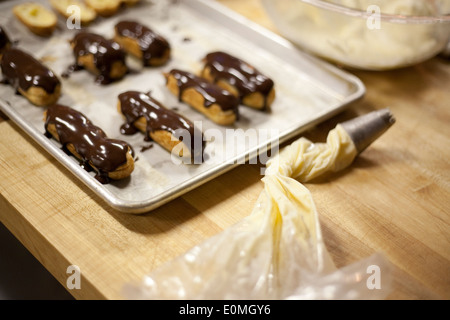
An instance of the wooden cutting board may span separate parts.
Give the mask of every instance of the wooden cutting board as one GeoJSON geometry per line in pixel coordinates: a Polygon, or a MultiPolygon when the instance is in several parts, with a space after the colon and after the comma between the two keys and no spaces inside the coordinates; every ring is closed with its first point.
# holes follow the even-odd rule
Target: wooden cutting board
{"type": "MultiPolygon", "coordinates": [[[[312,193],[318,210],[325,243],[336,265],[342,267],[378,252],[384,253],[394,266],[391,299],[405,299],[450,298],[450,125],[450,62],[436,57],[425,63],[409,68],[386,72],[350,71],[363,80],[367,88],[366,97],[350,106],[348,110],[304,134],[310,140],[323,142],[327,133],[339,122],[374,110],[390,107],[398,122],[358,158],[351,168],[343,172],[306,185],[312,193]]],[[[247,216],[251,211],[263,187],[259,165],[243,165],[172,202],[146,215],[136,216],[124,214],[111,209],[10,121],[1,121],[0,129],[0,220],[64,286],[68,278],[67,266],[79,265],[82,277],[80,290],[69,290],[78,299],[121,299],[122,285],[141,277],[247,216]]],[[[257,0],[219,0],[224,4],[253,20],[276,31],[257,0]]]]}

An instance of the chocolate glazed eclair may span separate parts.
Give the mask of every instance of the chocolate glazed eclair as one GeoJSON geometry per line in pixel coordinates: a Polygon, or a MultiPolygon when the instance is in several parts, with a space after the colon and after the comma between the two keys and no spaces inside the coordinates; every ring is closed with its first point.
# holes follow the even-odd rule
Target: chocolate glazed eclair
{"type": "Polygon", "coordinates": [[[197,164],[202,162],[205,145],[203,134],[200,130],[195,127],[193,123],[184,117],[173,111],[164,107],[160,102],[153,98],[148,94],[136,91],[129,91],[119,95],[118,110],[127,121],[121,128],[122,134],[131,135],[139,131],[145,134],[147,141],[154,141],[170,152],[174,153],[178,156],[188,159],[197,164]]]}
{"type": "Polygon", "coordinates": [[[21,50],[15,48],[11,48],[3,53],[1,61],[1,68],[3,76],[3,81],[10,84],[15,90],[29,100],[33,104],[37,106],[47,106],[56,103],[60,96],[61,92],[61,85],[60,81],[52,71],[39,61],[29,54],[21,50]]]}
{"type": "Polygon", "coordinates": [[[229,91],[239,98],[244,105],[257,109],[265,111],[269,111],[272,104],[275,98],[275,90],[273,80],[264,75],[248,63],[227,53],[218,51],[209,54],[203,59],[204,65],[201,76],[229,91]]]}
{"type": "Polygon", "coordinates": [[[126,58],[126,53],[116,41],[109,40],[98,34],[82,31],[76,35],[70,43],[76,60],[75,64],[69,67],[68,71],[63,76],[67,77],[74,71],[85,69],[96,75],[96,83],[105,85],[121,79],[127,74],[128,70],[125,60],[126,58]]]}
{"type": "Polygon", "coordinates": [[[184,102],[203,114],[216,123],[220,125],[231,125],[237,121],[239,117],[239,99],[229,92],[203,78],[197,76],[191,73],[176,69],[165,74],[167,87],[172,93],[178,97],[180,102],[184,102]]]}
{"type": "Polygon", "coordinates": [[[46,110],[44,117],[45,123],[46,137],[53,138],[61,143],[66,153],[73,155],[80,161],[83,168],[88,171],[96,171],[96,179],[103,184],[109,183],[112,180],[120,180],[129,177],[134,169],[134,162],[132,149],[126,142],[108,138],[103,130],[92,124],[90,120],[83,114],[69,107],[61,105],[53,105],[46,110]]]}
{"type": "Polygon", "coordinates": [[[120,44],[124,49],[126,51],[132,55],[142,60],[144,66],[161,66],[167,63],[171,55],[171,48],[169,42],[163,37],[146,26],[134,21],[121,21],[115,25],[115,35],[114,40],[120,44]]]}

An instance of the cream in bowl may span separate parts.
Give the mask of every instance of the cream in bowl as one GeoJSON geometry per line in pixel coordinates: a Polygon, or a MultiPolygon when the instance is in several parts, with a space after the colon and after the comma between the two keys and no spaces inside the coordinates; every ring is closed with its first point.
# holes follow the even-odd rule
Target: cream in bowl
{"type": "Polygon", "coordinates": [[[445,48],[450,39],[450,0],[285,0],[281,1],[271,0],[262,0],[265,8],[279,30],[281,34],[305,50],[321,57],[343,65],[360,69],[377,70],[391,69],[413,65],[434,57],[445,48]]]}

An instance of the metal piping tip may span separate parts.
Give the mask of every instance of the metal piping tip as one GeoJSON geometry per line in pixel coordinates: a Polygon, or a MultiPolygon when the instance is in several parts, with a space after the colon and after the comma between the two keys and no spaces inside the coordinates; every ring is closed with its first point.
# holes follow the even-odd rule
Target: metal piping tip
{"type": "Polygon", "coordinates": [[[342,123],[341,125],[349,135],[354,143],[358,153],[362,152],[383,134],[393,125],[396,121],[389,109],[381,109],[383,110],[375,111],[370,113],[342,123]]]}

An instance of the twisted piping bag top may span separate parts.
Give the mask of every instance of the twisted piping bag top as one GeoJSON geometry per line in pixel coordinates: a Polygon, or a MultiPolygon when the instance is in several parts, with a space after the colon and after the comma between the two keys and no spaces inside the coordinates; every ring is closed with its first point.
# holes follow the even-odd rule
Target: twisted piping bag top
{"type": "MultiPolygon", "coordinates": [[[[314,144],[303,137],[287,147],[268,164],[266,175],[263,179],[264,187],[251,214],[236,224],[226,229],[152,272],[137,284],[130,284],[124,287],[124,296],[133,299],[175,299],[200,300],[297,299],[381,299],[386,297],[390,289],[389,264],[381,255],[376,254],[368,258],[337,270],[323,242],[318,215],[310,191],[298,181],[308,181],[325,173],[342,170],[351,164],[359,152],[352,140],[352,136],[340,124],[328,134],[327,142],[314,144]],[[383,290],[368,290],[366,283],[367,267],[374,264],[383,269],[383,290]]],[[[365,130],[364,126],[359,130],[365,130]]]]}
{"type": "Polygon", "coordinates": [[[305,138],[301,138],[284,149],[274,158],[270,160],[267,164],[266,176],[277,174],[281,176],[293,178],[301,182],[307,182],[327,172],[337,172],[349,166],[354,160],[358,153],[356,148],[351,138],[340,124],[328,134],[327,143],[321,143],[315,144],[305,138]]]}
{"type": "Polygon", "coordinates": [[[266,175],[272,175],[276,173],[282,176],[291,177],[301,182],[307,182],[327,172],[337,172],[351,165],[355,158],[384,133],[395,123],[395,119],[392,115],[389,109],[382,109],[347,121],[337,125],[335,129],[329,132],[326,143],[315,144],[303,137],[284,149],[273,159],[267,163],[266,175]]]}

